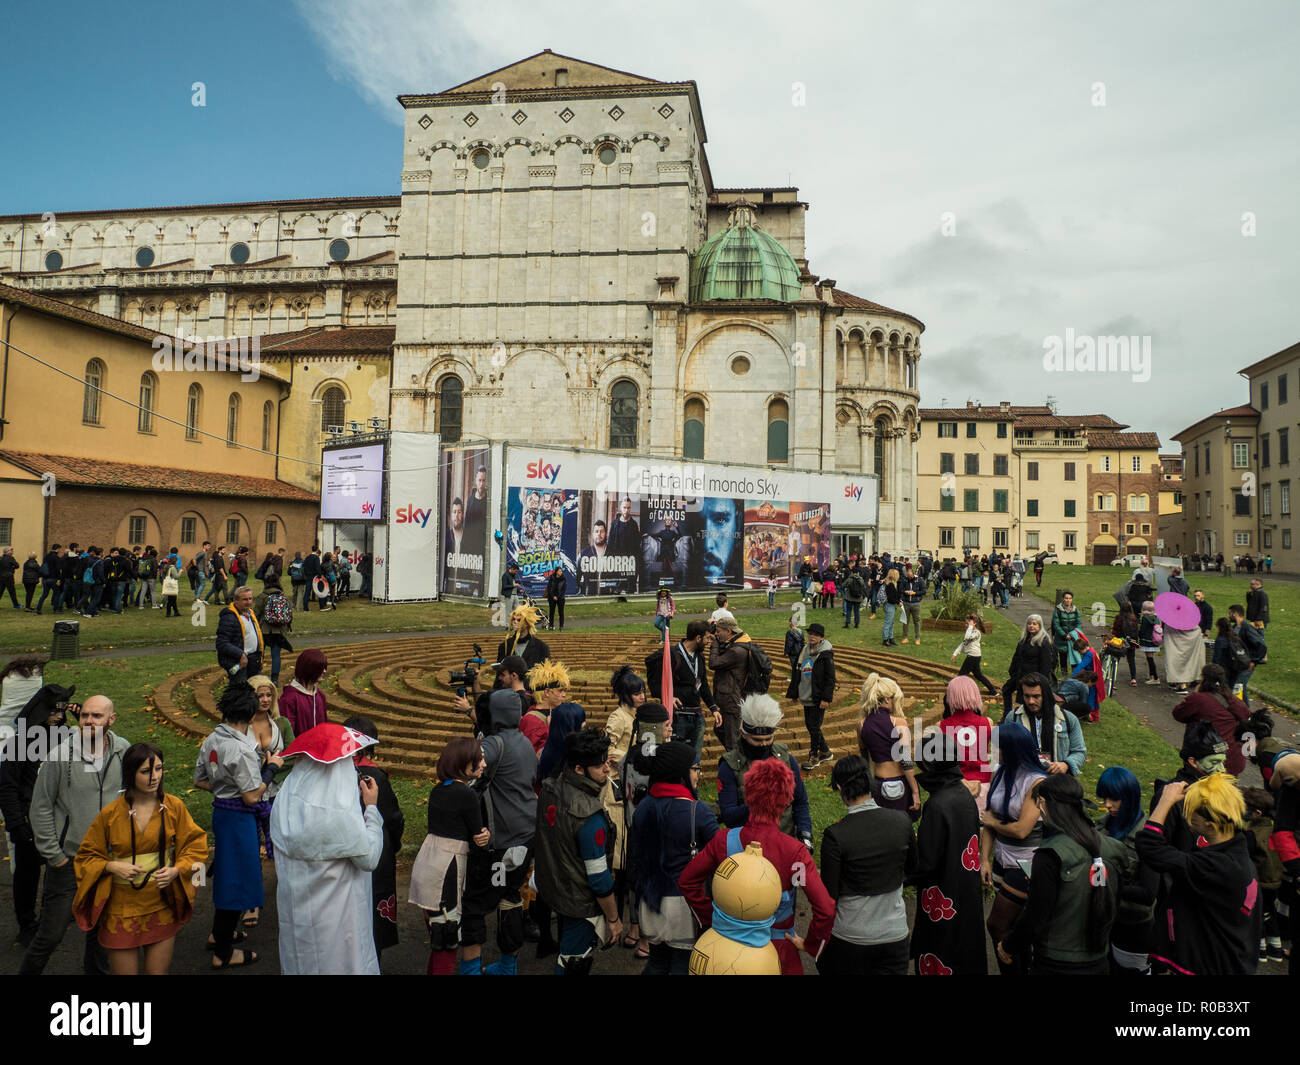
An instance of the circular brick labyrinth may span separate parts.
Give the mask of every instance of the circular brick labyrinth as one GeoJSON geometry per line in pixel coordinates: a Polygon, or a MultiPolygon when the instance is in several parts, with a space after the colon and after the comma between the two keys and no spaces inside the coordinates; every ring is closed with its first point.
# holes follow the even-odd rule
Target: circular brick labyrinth
{"type": "MultiPolygon", "coordinates": [[[[475,638],[457,635],[402,638],[326,647],[329,666],[322,683],[328,695],[329,719],[340,722],[354,715],[367,715],[376,725],[382,742],[376,760],[395,774],[429,779],[437,757],[448,739],[470,732],[468,719],[451,708],[455,690],[449,683],[449,670],[461,668],[475,638]]],[[[947,666],[899,654],[838,645],[834,650],[838,681],[836,702],[828,712],[823,730],[836,755],[856,753],[857,700],[863,679],[874,670],[897,680],[908,699],[908,717],[920,715],[927,724],[938,716],[944,687],[954,672],[947,666]]],[[[551,653],[572,671],[605,678],[624,661],[644,675],[644,659],[661,645],[659,636],[617,632],[547,633],[551,653]]],[[[172,676],[158,686],[153,697],[153,709],[169,724],[190,736],[203,737],[220,719],[214,694],[225,682],[225,673],[214,665],[172,676]]],[[[802,760],[809,750],[801,709],[783,697],[791,674],[779,640],[759,639],[775,665],[770,691],[781,703],[786,716],[777,738],[802,760]]],[[[575,680],[568,695],[585,708],[588,722],[602,725],[615,705],[607,681],[575,680]]],[[[715,764],[722,751],[710,729],[706,731],[705,764],[715,764]]],[[[479,637],[490,661],[499,632],[479,637]]],[[[283,658],[281,679],[292,678],[295,655],[283,658]]]]}

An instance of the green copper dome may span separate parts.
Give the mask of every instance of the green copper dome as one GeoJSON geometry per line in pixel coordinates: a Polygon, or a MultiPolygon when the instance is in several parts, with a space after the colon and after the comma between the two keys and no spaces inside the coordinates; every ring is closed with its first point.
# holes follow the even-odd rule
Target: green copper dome
{"type": "Polygon", "coordinates": [[[753,208],[746,203],[733,206],[727,229],[706,241],[693,258],[690,281],[690,302],[767,299],[790,302],[800,296],[799,269],[789,251],[775,238],[753,224],[753,208]]]}

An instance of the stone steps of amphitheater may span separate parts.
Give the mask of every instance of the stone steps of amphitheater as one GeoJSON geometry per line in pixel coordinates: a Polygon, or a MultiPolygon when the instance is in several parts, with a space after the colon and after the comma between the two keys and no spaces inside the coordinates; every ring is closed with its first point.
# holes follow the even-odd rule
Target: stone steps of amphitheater
{"type": "MultiPolygon", "coordinates": [[[[453,710],[454,689],[449,684],[449,670],[462,668],[472,640],[464,637],[432,636],[333,646],[327,649],[329,664],[325,681],[331,721],[362,714],[374,721],[382,741],[376,760],[394,774],[428,779],[439,752],[449,739],[469,732],[469,719],[453,710]]],[[[909,716],[920,715],[926,724],[938,716],[943,690],[953,673],[950,667],[897,653],[847,645],[834,648],[839,682],[836,703],[828,710],[822,730],[836,755],[857,752],[857,697],[863,679],[872,671],[894,677],[909,698],[909,716]]],[[[215,693],[224,684],[225,674],[215,665],[170,677],[155,689],[154,710],[174,727],[195,737],[205,735],[219,719],[215,693]],[[196,712],[189,710],[181,689],[190,689],[196,712]]],[[[644,675],[644,659],[661,644],[655,635],[589,633],[550,634],[551,653],[573,671],[609,674],[625,661],[644,675]]],[[[772,693],[782,704],[786,716],[778,736],[798,758],[808,755],[808,742],[799,708],[783,697],[791,675],[778,640],[757,640],[773,659],[772,693]]],[[[602,725],[616,705],[606,681],[575,680],[569,698],[585,707],[588,721],[602,725]]],[[[710,730],[706,730],[705,764],[714,764],[723,751],[710,730]]],[[[294,656],[285,656],[281,679],[292,676],[294,656]]],[[[493,647],[484,654],[491,661],[493,647]]]]}

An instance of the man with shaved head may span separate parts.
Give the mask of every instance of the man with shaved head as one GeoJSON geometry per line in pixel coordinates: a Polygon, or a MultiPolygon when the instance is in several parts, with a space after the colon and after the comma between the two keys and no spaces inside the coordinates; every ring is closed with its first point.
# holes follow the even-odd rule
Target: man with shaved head
{"type": "MultiPolygon", "coordinates": [[[[39,926],[19,968],[19,975],[40,975],[66,932],[77,887],[73,863],[87,830],[103,808],[117,798],[122,791],[122,757],[130,743],[110,730],[116,718],[113,702],[106,695],[89,697],[75,714],[76,706],[69,706],[70,716],[76,716],[77,729],[62,738],[38,771],[30,809],[30,820],[38,853],[47,865],[39,926]]],[[[82,963],[86,975],[109,974],[108,959],[95,930],[87,931],[82,963]]]]}

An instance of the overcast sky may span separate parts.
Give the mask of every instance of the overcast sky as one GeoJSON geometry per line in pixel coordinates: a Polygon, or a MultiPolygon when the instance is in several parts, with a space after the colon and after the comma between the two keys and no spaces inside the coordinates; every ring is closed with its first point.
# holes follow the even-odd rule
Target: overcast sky
{"type": "Polygon", "coordinates": [[[1063,412],[1106,412],[1138,430],[1156,430],[1170,451],[1172,434],[1211,411],[1247,400],[1239,368],[1297,341],[1297,157],[1300,152],[1300,6],[1286,2],[909,2],[705,4],[690,2],[576,4],[509,0],[360,4],[349,0],[301,0],[292,6],[244,4],[196,8],[190,21],[110,18],[97,3],[75,24],[90,43],[68,86],[30,55],[3,77],[46,82],[46,108],[22,111],[8,141],[43,146],[40,175],[5,176],[0,212],[118,206],[398,191],[401,155],[399,93],[438,91],[545,48],[658,79],[698,82],[714,179],[719,186],[794,184],[810,205],[807,223],[810,268],[853,292],[923,319],[922,404],[1057,400],[1063,412]],[[1150,377],[1043,370],[1045,338],[1076,334],[1150,336],[1150,377]],[[201,130],[192,115],[160,114],[139,66],[153,62],[184,83],[207,72],[211,102],[201,130]],[[806,88],[806,107],[791,103],[795,82],[806,88]],[[76,106],[65,113],[58,96],[76,91],[76,106]],[[125,102],[114,86],[143,86],[125,102]]]}

